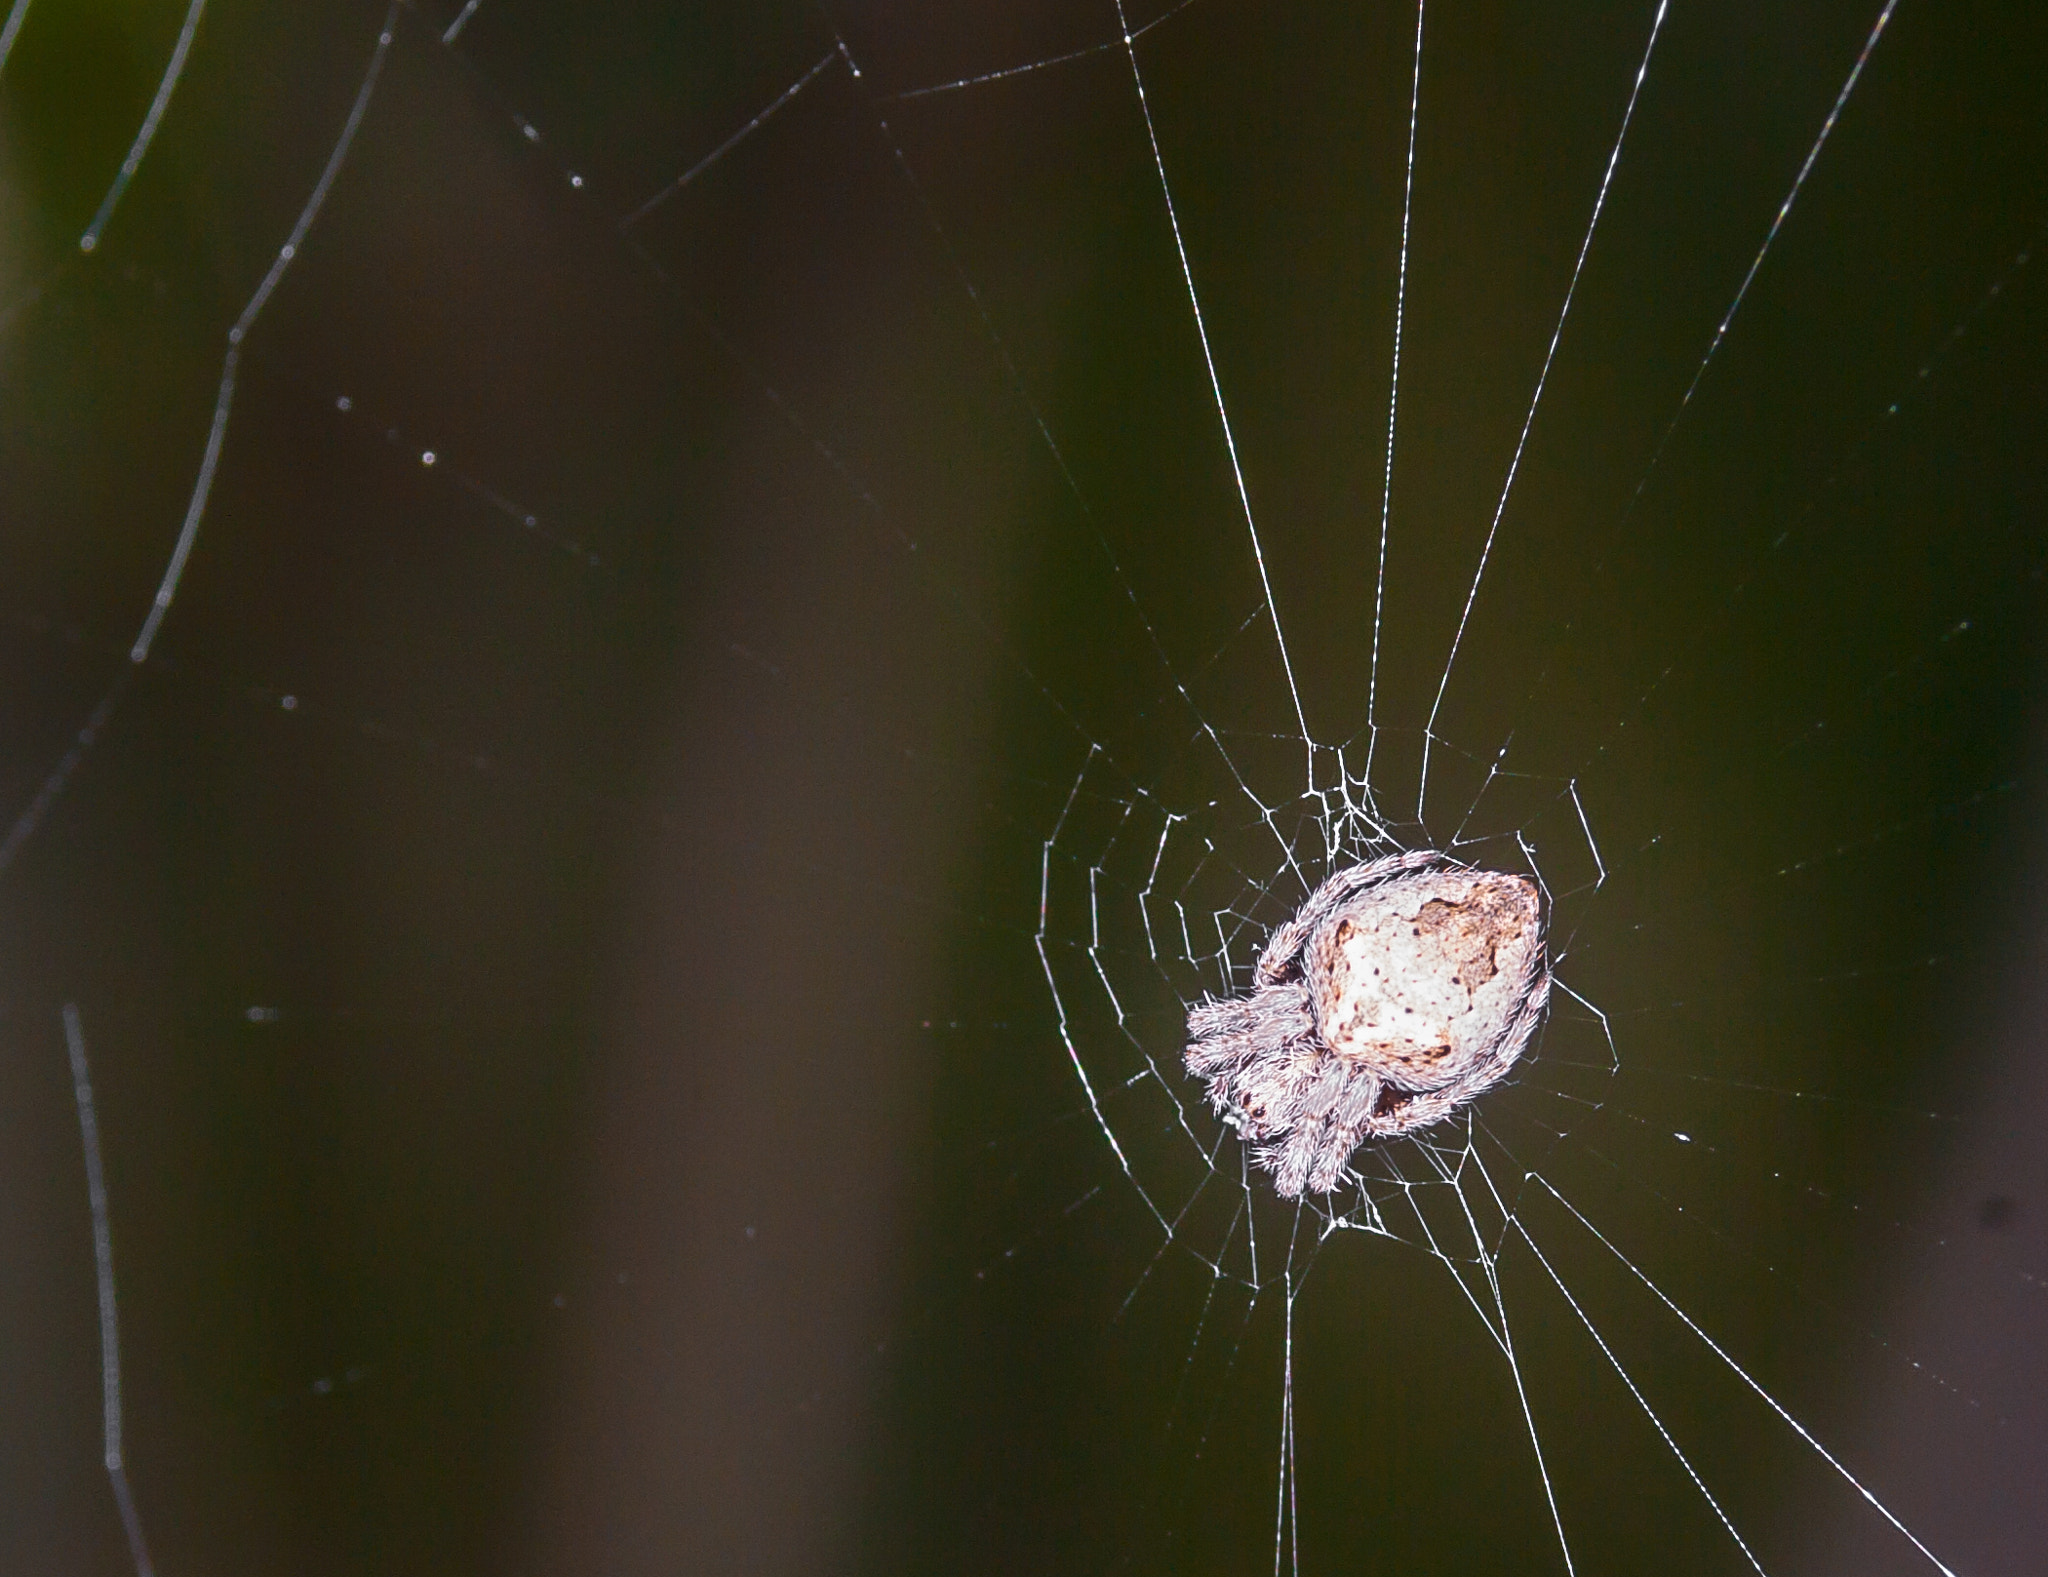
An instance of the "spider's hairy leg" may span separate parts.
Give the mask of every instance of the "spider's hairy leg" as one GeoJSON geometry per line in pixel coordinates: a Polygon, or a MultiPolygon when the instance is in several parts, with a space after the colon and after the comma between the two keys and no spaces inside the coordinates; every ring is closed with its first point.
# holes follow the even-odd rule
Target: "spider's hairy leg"
{"type": "Polygon", "coordinates": [[[1273,1140],[1255,1150],[1254,1161],[1274,1177],[1276,1193],[1296,1199],[1305,1192],[1328,1193],[1336,1187],[1376,1108],[1383,1085],[1376,1073],[1330,1052],[1324,1045],[1298,1044],[1287,1058],[1265,1058],[1251,1070],[1247,1083],[1258,1082],[1260,1110],[1265,1120],[1265,1133],[1246,1136],[1273,1140]]]}
{"type": "Polygon", "coordinates": [[[1261,988],[1248,997],[1205,1001],[1190,1012],[1186,1067],[1207,1082],[1210,1108],[1248,1143],[1276,1140],[1291,1129],[1305,1083],[1312,1075],[1320,1048],[1307,988],[1297,982],[1261,988]]]}
{"type": "Polygon", "coordinates": [[[1190,1073],[1209,1078],[1252,1054],[1254,1037],[1262,1018],[1250,998],[1209,999],[1190,1009],[1188,1016],[1188,1041],[1184,1058],[1190,1073]]]}
{"type": "Polygon", "coordinates": [[[1339,1186],[1351,1156],[1366,1138],[1382,1093],[1381,1080],[1368,1070],[1356,1067],[1329,1121],[1319,1150],[1308,1173],[1307,1186],[1312,1193],[1329,1193],[1339,1186]]]}
{"type": "Polygon", "coordinates": [[[1209,999],[1189,1011],[1185,1063],[1191,1073],[1211,1079],[1269,1051],[1277,1051],[1314,1033],[1313,1013],[1306,988],[1298,983],[1260,989],[1248,997],[1209,999]]]}

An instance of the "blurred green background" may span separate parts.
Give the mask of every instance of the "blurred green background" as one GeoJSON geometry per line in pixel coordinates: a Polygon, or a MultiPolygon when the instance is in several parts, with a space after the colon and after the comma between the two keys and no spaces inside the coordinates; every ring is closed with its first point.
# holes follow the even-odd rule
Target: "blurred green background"
{"type": "MultiPolygon", "coordinates": [[[[300,215],[363,81],[384,8],[211,0],[156,140],[93,253],[77,249],[157,89],[181,6],[38,3],[0,74],[0,820],[23,812],[110,692],[106,724],[0,879],[0,1565],[51,1574],[132,1570],[102,1468],[91,1233],[58,1011],[75,1001],[93,1054],[120,1280],[130,1477],[162,1572],[1235,1571],[1275,1561],[1286,1285],[1247,1286],[1208,1201],[1164,1234],[1090,1114],[1061,1034],[1037,933],[1137,1181],[1174,1215],[1207,1175],[1173,1121],[1179,999],[1216,983],[1138,921],[1146,837],[1213,853],[1187,892],[1267,924],[1295,898],[1254,804],[1297,800],[1307,731],[1361,772],[1413,844],[1467,831],[1527,840],[1553,885],[1561,979],[1609,1015],[1620,1069],[1564,1009],[1523,1081],[1485,1103],[1488,1160],[1553,1182],[1958,1572],[2037,1571],[2048,1416],[2040,995],[2044,530],[2048,28],[2032,6],[1900,6],[1691,400],[1685,393],[1878,14],[1870,3],[1669,10],[1443,702],[1419,824],[1420,741],[1655,13],[1646,5],[1432,4],[1425,17],[1379,653],[1380,526],[1417,13],[1398,5],[1133,8],[1134,47],[1300,696],[1287,687],[1114,5],[405,5],[371,105],[324,208],[244,343],[226,442],[187,575],[147,663],[127,658],[191,499],[232,324],[300,215]]],[[[1562,1570],[1510,1368],[1413,1222],[1322,1244],[1291,1320],[1302,1571],[1562,1570]]],[[[1518,1215],[1770,1571],[1919,1572],[1921,1556],[1533,1184],[1518,1215]]],[[[1498,1259],[1520,1369],[1578,1571],[1752,1569],[1522,1241],[1498,1259]]]]}

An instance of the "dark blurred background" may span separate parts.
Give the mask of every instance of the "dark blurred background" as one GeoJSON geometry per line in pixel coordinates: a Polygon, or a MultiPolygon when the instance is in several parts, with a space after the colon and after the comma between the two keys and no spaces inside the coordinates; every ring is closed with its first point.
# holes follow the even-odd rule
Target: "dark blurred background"
{"type": "MultiPolygon", "coordinates": [[[[120,1288],[129,1472],[161,1572],[1246,1571],[1273,1561],[1285,1300],[1212,1274],[1213,1237],[1162,1234],[1082,1102],[1036,948],[1042,866],[1081,881],[1116,827],[1158,805],[1235,850],[1255,815],[1198,724],[1213,723],[1268,796],[1298,795],[1301,750],[1113,4],[404,5],[371,106],[322,212],[245,342],[225,448],[185,581],[146,663],[127,659],[193,491],[231,325],[302,210],[363,80],[384,7],[210,0],[161,131],[93,253],[77,248],[146,111],[185,13],[167,0],[41,1],[0,72],[0,824],[26,811],[103,702],[105,723],[0,872],[0,1570],[84,1574],[132,1570],[102,1466],[92,1235],[59,1010],[77,1003],[94,1066],[120,1288]]],[[[1547,1177],[1957,1572],[2038,1572],[2048,1545],[2048,1155],[2043,1149],[2048,316],[2048,26],[2035,6],[1901,4],[1696,394],[1680,401],[1878,13],[1818,0],[1780,9],[1671,8],[1443,707],[1426,836],[1444,838],[1502,743],[1545,868],[1591,875],[1558,786],[1576,780],[1609,880],[1560,904],[1563,979],[1610,1015],[1621,1070],[1584,1100],[1535,1065],[1497,1112],[1547,1177]]],[[[1365,728],[1415,13],[1398,5],[1144,4],[1136,48],[1312,735],[1334,746],[1365,728]]],[[[1414,804],[1421,733],[1654,13],[1438,0],[1426,19],[1373,773],[1388,804],[1414,804]]],[[[1341,1233],[1314,1259],[1291,1322],[1303,1571],[1561,1570],[1511,1374],[1444,1267],[1408,1239],[1341,1233]]],[[[1930,1565],[1561,1208],[1530,1192],[1522,1219],[1768,1570],[1903,1574],[1930,1565]]],[[[1511,1238],[1499,1266],[1522,1373],[1578,1571],[1751,1569],[1528,1250],[1511,1238]]],[[[1127,906],[1106,946],[1116,980],[1161,979],[1127,906]]],[[[1070,980],[1092,937],[1067,911],[1047,921],[1070,980]]],[[[1158,1114],[1114,1079],[1107,1117],[1132,1135],[1158,1114]]],[[[1135,1030],[1172,1067],[1171,1011],[1135,1030]]]]}

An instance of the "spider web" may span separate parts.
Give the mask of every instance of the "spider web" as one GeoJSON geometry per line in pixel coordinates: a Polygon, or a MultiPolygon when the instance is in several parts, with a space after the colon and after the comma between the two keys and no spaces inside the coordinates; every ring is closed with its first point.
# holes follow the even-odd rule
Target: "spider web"
{"type": "Polygon", "coordinates": [[[1995,935],[2038,926],[2018,896],[2040,587],[2039,22],[1862,4],[1739,23],[1660,3],[1592,12],[1084,5],[902,16],[334,5],[288,23],[191,4],[124,25],[16,2],[0,25],[1,167],[23,239],[0,270],[9,400],[11,696],[0,865],[18,1120],[19,1413],[8,1473],[56,1511],[12,1529],[48,1570],[629,1568],[1568,1569],[2002,1571],[2032,1558],[2024,1465],[2041,1435],[2039,1157],[1999,1114],[2027,1103],[1995,935]],[[1558,984],[1532,1056],[1456,1122],[1357,1154],[1345,1189],[1297,1208],[1274,1197],[1178,1066],[1188,1006],[1245,987],[1261,940],[1332,870],[1420,847],[1541,881],[1558,984]]]}

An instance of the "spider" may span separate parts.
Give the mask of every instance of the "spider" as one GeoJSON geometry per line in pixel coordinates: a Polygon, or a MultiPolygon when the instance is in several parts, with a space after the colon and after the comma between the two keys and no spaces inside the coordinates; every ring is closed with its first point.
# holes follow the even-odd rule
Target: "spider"
{"type": "Polygon", "coordinates": [[[1342,869],[1324,880],[1265,942],[1248,996],[1204,1000],[1189,1012],[1186,1067],[1207,1083],[1211,1108],[1249,1143],[1281,1195],[1326,1194],[1338,1187],[1353,1151],[1367,1140],[1405,1135],[1446,1118],[1504,1077],[1528,1045],[1545,1012],[1550,984],[1542,906],[1537,886],[1525,877],[1467,866],[1435,851],[1421,849],[1342,869]]]}

